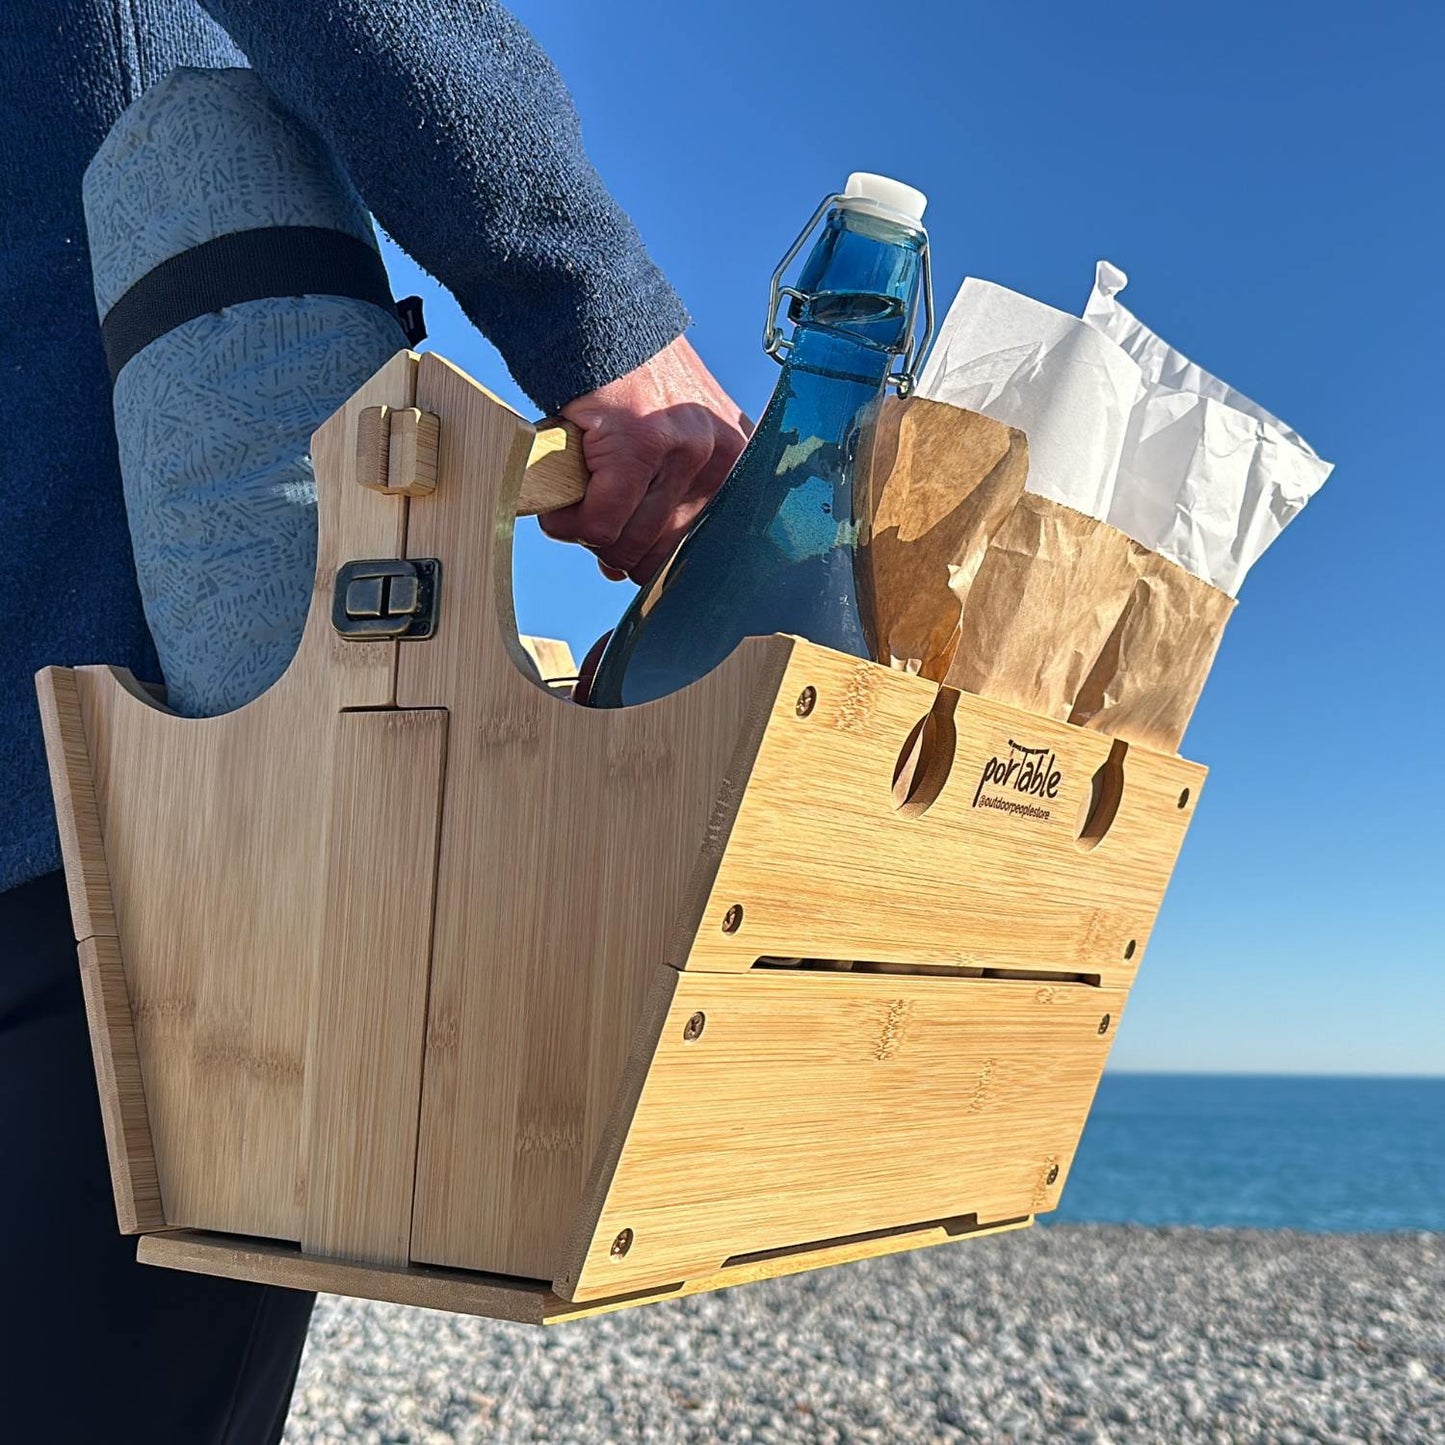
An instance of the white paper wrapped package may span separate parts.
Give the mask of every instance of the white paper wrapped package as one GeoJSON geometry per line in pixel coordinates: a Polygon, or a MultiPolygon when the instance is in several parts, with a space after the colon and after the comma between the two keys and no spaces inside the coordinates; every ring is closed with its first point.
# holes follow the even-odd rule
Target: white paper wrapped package
{"type": "Polygon", "coordinates": [[[1128,278],[1108,261],[1099,263],[1083,321],[1119,347],[1139,368],[1140,392],[1134,403],[1107,516],[1111,524],[1229,594],[1236,595],[1249,569],[1326,480],[1332,470],[1297,433],[1245,396],[1203,370],[1148,329],[1115,299],[1128,278]]]}
{"type": "MultiPolygon", "coordinates": [[[[289,665],[304,626],[316,565],[315,485],[309,457],[310,434],[407,341],[395,316],[386,306],[348,294],[268,295],[191,317],[142,346],[115,375],[114,408],[125,495],[142,597],[174,710],[195,717],[235,709],[269,687],[289,665]]],[[[105,324],[139,280],[217,239],[277,227],[304,227],[377,246],[369,217],[325,143],[281,106],[251,71],[181,69],[150,90],[122,115],[85,174],[84,197],[98,311],[105,324]]]]}
{"type": "Polygon", "coordinates": [[[921,378],[918,394],[987,415],[1027,434],[1029,450],[1029,490],[1097,518],[1106,515],[1139,381],[1138,367],[1104,336],[1062,312],[990,282],[967,278],[948,312],[921,378]]]}
{"type": "Polygon", "coordinates": [[[950,309],[920,383],[920,395],[981,411],[1027,433],[1031,460],[1029,490],[1110,524],[1224,592],[1235,596],[1249,568],[1328,476],[1331,468],[1283,423],[1164,343],[1115,300],[1126,277],[1103,261],[1083,320],[990,283],[968,279],[950,309]]]}

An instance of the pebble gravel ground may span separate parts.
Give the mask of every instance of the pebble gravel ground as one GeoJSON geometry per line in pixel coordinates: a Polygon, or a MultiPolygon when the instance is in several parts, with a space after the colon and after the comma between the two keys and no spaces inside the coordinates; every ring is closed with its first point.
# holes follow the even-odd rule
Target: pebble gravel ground
{"type": "Polygon", "coordinates": [[[1445,1234],[1349,1236],[1059,1225],[734,1289],[546,1330],[327,1297],[319,1302],[285,1442],[347,1441],[367,1445],[448,1445],[452,1442],[835,1442],[1058,1441],[1302,1445],[1306,1442],[1445,1442],[1445,1234]]]}

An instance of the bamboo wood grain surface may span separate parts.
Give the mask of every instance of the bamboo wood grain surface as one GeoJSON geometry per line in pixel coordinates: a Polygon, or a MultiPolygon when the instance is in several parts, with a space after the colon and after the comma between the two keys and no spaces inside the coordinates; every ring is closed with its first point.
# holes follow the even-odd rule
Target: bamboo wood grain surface
{"type": "Polygon", "coordinates": [[[534,436],[529,449],[526,471],[516,507],[516,516],[538,515],[559,509],[581,500],[589,478],[584,458],[582,432],[575,424],[558,418],[548,418],[536,423],[534,436]]]}
{"type": "Polygon", "coordinates": [[[437,834],[448,718],[443,710],[343,712],[335,735],[321,932],[310,1002],[303,1122],[308,1154],[306,1213],[301,1242],[306,1251],[398,1265],[408,1262],[434,895],[437,834]]]}
{"type": "Polygon", "coordinates": [[[779,968],[738,976],[685,972],[678,976],[615,1168],[583,1251],[571,1250],[557,1279],[557,1292],[576,1301],[713,1274],[733,1257],[855,1233],[968,1215],[985,1224],[1055,1208],[1127,995],[1124,989],[1030,981],[798,972],[779,968]]]}
{"type": "Polygon", "coordinates": [[[95,795],[89,747],[75,672],[67,668],[47,668],[37,676],[37,692],[74,930],[77,941],[99,936],[116,937],[117,927],[99,811],[95,795]]]}
{"type": "Polygon", "coordinates": [[[883,1237],[829,1244],[731,1265],[717,1273],[661,1289],[581,1302],[566,1301],[542,1281],[421,1265],[378,1266],[314,1256],[275,1242],[180,1230],[144,1235],[137,1244],[141,1263],[287,1288],[330,1293],[534,1325],[555,1325],[575,1322],[618,1311],[911,1250],[988,1237],[1030,1227],[1031,1217],[986,1225],[954,1224],[890,1233],[883,1237]]]}
{"type": "Polygon", "coordinates": [[[165,1213],[146,1103],[139,1049],[136,1043],[118,940],[112,936],[93,936],[78,942],[80,974],[119,1229],[125,1235],[165,1227],[165,1213]]]}
{"type": "MultiPolygon", "coordinates": [[[[357,416],[370,405],[413,405],[416,358],[402,352],[319,431],[313,443],[318,489],[318,584],[304,636],[290,668],[267,693],[236,713],[206,720],[169,715],[127,672],[99,666],[62,673],[50,684],[57,695],[71,678],[78,699],[103,850],[88,844],[79,823],[73,833],[86,851],[81,877],[103,872],[108,880],[167,1224],[298,1240],[306,1217],[308,1144],[301,1130],[309,1032],[307,999],[325,902],[325,835],[338,719],[343,709],[388,706],[394,699],[396,643],[359,643],[338,637],[330,626],[331,577],[346,559],[400,555],[405,529],[405,500],[354,485],[357,416]]],[[[104,926],[92,895],[91,926],[104,926]]],[[[127,1172],[112,1154],[113,1172],[127,1172]]]]}
{"type": "Polygon", "coordinates": [[[898,964],[1088,974],[1111,986],[1132,982],[1207,770],[1180,758],[1115,744],[1108,737],[847,658],[801,641],[796,644],[725,851],[699,915],[685,918],[668,956],[678,966],[716,971],[746,971],[760,955],[852,959],[898,964]],[[893,777],[914,728],[935,709],[948,714],[937,750],[944,780],[932,806],[913,817],[896,805],[893,777]],[[1095,846],[1079,844],[1096,778],[1116,749],[1123,762],[1118,812],[1095,846]],[[1021,786],[1029,764],[1043,776],[1043,794],[1021,786]],[[798,699],[812,699],[801,717],[798,699]]]}
{"type": "Polygon", "coordinates": [[[445,707],[451,712],[412,1258],[429,1263],[550,1279],[608,1118],[646,991],[686,898],[705,885],[696,875],[706,838],[744,783],[791,641],[752,641],[695,687],[648,707],[611,712],[577,709],[526,679],[510,600],[510,518],[531,449],[532,429],[449,363],[430,354],[421,360],[416,403],[442,420],[437,494],[412,508],[408,555],[440,557],[450,593],[475,602],[452,612],[434,642],[402,649],[397,702],[406,708],[445,707]]]}

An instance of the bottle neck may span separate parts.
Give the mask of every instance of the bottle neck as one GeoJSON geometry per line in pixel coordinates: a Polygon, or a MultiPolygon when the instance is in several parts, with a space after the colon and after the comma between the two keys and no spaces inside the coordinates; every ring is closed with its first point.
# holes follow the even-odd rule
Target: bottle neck
{"type": "Polygon", "coordinates": [[[822,232],[801,271],[790,313],[795,329],[787,364],[797,371],[846,376],[881,385],[895,358],[907,349],[921,273],[924,232],[882,217],[838,206],[829,214],[822,232]]]}
{"type": "Polygon", "coordinates": [[[795,390],[810,387],[809,376],[838,382],[851,382],[876,393],[883,388],[896,352],[863,343],[854,337],[827,326],[813,326],[802,324],[795,329],[792,345],[784,365],[795,390]]]}

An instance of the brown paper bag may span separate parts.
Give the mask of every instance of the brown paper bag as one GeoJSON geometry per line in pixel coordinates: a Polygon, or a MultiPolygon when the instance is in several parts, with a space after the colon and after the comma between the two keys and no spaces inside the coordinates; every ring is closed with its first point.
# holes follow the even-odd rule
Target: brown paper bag
{"type": "Polygon", "coordinates": [[[1069,720],[1130,742],[1172,752],[1178,748],[1202,691],[1236,600],[1168,560],[1134,543],[1140,570],[1129,599],[1103,649],[1078,692],[1069,720]]]}
{"type": "Polygon", "coordinates": [[[893,667],[1150,747],[1175,751],[1196,705],[1232,609],[1233,599],[1132,540],[1115,527],[1025,490],[1028,445],[1022,432],[962,408],[917,397],[885,402],[861,451],[859,509],[873,523],[860,554],[859,580],[864,616],[872,618],[876,658],[893,667]]]}
{"type": "Polygon", "coordinates": [[[1047,716],[1068,719],[1084,684],[1109,641],[1139,579],[1142,551],[1128,537],[1105,523],[1037,494],[1024,493],[991,537],[966,599],[958,644],[946,676],[947,684],[1047,716]]]}
{"type": "Polygon", "coordinates": [[[1022,432],[979,414],[917,397],[904,400],[890,398],[882,405],[871,437],[860,446],[859,514],[872,522],[861,552],[858,573],[863,615],[872,619],[874,657],[890,666],[940,681],[945,675],[958,637],[960,613],[993,531],[1005,520],[1022,492],[1027,472],[1027,444],[1022,432]]]}

